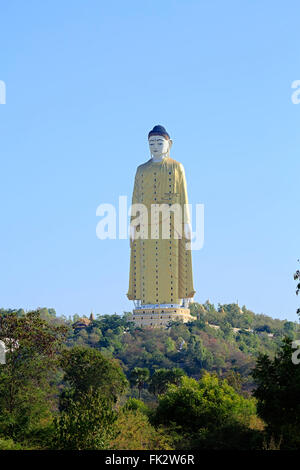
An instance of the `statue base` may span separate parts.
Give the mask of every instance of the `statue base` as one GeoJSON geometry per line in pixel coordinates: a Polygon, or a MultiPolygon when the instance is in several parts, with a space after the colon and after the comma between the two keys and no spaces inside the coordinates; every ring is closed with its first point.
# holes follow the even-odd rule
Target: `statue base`
{"type": "Polygon", "coordinates": [[[194,316],[190,315],[190,310],[187,308],[178,307],[170,308],[142,308],[133,310],[133,316],[132,320],[135,324],[135,325],[140,327],[163,328],[167,326],[169,322],[174,321],[181,321],[184,323],[196,320],[194,316]]]}

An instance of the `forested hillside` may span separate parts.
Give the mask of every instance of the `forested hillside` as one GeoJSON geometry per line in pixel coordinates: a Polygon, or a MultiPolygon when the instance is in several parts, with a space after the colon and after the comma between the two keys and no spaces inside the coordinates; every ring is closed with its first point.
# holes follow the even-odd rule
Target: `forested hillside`
{"type": "Polygon", "coordinates": [[[276,320],[264,315],[257,315],[243,307],[241,310],[237,304],[221,305],[216,309],[214,305],[207,302],[202,305],[196,303],[192,305],[191,312],[195,317],[195,321],[187,324],[173,321],[167,329],[145,329],[137,328],[130,322],[131,314],[125,312],[122,316],[114,315],[100,315],[85,327],[76,327],[77,316],[71,321],[66,322],[69,326],[68,345],[86,345],[98,349],[107,357],[118,358],[127,376],[134,367],[148,368],[151,375],[157,368],[165,368],[180,367],[190,376],[197,378],[201,376],[204,370],[215,372],[221,376],[227,377],[234,372],[240,374],[244,389],[251,387],[252,379],[249,374],[259,353],[266,353],[273,356],[284,336],[295,337],[298,325],[292,322],[276,320]]]}
{"type": "Polygon", "coordinates": [[[53,309],[42,308],[34,312],[19,310],[0,310],[0,339],[6,346],[6,363],[0,365],[0,449],[191,449],[195,448],[224,449],[298,448],[300,443],[292,438],[299,414],[297,407],[300,384],[299,368],[291,362],[291,340],[297,337],[297,324],[256,314],[235,304],[215,306],[207,302],[202,305],[194,303],[191,310],[195,320],[189,323],[173,322],[165,329],[140,329],[132,323],[130,313],[80,317],[76,315],[72,318],[58,317],[53,309]],[[273,407],[276,382],[280,385],[282,379],[286,385],[292,379],[291,393],[278,399],[276,414],[281,418],[274,424],[264,397],[270,387],[268,398],[273,407]],[[281,412],[287,407],[287,401],[291,408],[290,415],[281,412]],[[284,362],[285,368],[275,367],[272,363],[284,362]],[[282,375],[277,380],[274,376],[281,371],[282,375]],[[266,374],[265,370],[274,371],[266,374]]]}

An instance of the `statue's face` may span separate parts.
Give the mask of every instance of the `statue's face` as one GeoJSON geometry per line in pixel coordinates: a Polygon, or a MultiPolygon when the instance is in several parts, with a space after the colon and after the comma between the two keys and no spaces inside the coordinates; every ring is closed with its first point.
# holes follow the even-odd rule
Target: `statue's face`
{"type": "Polygon", "coordinates": [[[154,158],[158,158],[162,156],[167,153],[170,147],[170,141],[162,136],[158,135],[154,135],[149,137],[149,146],[151,154],[154,158]]]}

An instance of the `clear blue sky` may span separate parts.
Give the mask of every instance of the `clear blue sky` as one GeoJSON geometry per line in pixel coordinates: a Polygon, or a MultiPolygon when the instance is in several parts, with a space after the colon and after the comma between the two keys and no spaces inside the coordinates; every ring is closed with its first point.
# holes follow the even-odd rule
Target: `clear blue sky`
{"type": "Polygon", "coordinates": [[[0,255],[0,306],[5,308],[46,306],[55,308],[58,314],[120,313],[133,307],[125,295],[128,287],[129,245],[127,240],[101,241],[96,238],[96,208],[102,202],[117,203],[119,195],[131,195],[136,167],[148,159],[147,132],[156,124],[164,124],[174,141],[172,156],[185,166],[190,203],[205,203],[205,243],[202,250],[193,253],[194,279],[197,302],[231,303],[237,301],[258,313],[295,320],[298,303],[293,276],[300,255],[299,189],[300,105],[293,105],[291,83],[300,78],[299,29],[300,5],[298,1],[281,2],[268,0],[228,1],[175,0],[61,1],[16,0],[0,4],[0,77],[7,85],[7,105],[0,105],[1,210],[0,255]]]}

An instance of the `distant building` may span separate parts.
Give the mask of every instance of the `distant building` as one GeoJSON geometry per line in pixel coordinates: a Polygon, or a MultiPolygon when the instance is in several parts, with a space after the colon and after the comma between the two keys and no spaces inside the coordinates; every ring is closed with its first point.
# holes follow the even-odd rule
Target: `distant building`
{"type": "Polygon", "coordinates": [[[83,317],[85,318],[81,318],[75,322],[72,326],[73,326],[74,330],[77,330],[88,327],[90,325],[91,321],[90,319],[83,317]]]}
{"type": "Polygon", "coordinates": [[[92,311],[89,317],[90,318],[84,317],[80,318],[72,325],[75,330],[77,330],[85,328],[89,326],[95,319],[93,312],[92,311]]]}

